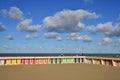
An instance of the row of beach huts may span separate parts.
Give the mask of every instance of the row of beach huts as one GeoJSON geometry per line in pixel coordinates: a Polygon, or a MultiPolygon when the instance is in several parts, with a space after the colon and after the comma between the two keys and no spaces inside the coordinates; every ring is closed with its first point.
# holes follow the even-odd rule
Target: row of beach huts
{"type": "Polygon", "coordinates": [[[100,57],[84,56],[41,56],[43,57],[37,56],[32,56],[22,57],[24,56],[18,57],[13,57],[9,56],[11,57],[0,57],[0,64],[1,66],[12,65],[26,65],[41,64],[73,64],[86,63],[91,64],[102,65],[111,66],[120,67],[120,58],[108,57],[100,57]]]}

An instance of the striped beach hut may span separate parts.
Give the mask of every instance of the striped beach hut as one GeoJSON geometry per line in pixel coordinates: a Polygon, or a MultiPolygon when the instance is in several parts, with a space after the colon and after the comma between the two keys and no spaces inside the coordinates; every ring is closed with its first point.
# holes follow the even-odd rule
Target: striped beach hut
{"type": "Polygon", "coordinates": [[[112,60],[103,59],[102,61],[102,65],[111,66],[113,65],[112,60]]]}

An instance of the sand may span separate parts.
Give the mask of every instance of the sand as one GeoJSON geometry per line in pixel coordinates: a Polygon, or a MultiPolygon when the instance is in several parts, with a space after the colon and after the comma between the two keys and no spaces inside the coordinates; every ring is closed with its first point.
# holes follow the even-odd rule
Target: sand
{"type": "Polygon", "coordinates": [[[13,66],[0,66],[0,80],[120,80],[120,68],[114,67],[104,66],[100,65],[84,64],[47,64],[45,65],[21,65],[17,66],[19,65],[13,66]]]}

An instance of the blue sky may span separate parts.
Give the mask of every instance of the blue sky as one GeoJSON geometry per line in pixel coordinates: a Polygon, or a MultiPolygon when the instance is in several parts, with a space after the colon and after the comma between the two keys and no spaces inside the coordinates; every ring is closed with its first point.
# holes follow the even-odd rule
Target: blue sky
{"type": "Polygon", "coordinates": [[[1,1],[0,2],[0,53],[120,53],[120,10],[119,3],[120,5],[120,0],[115,0],[117,1],[111,0],[3,0],[1,1]]]}

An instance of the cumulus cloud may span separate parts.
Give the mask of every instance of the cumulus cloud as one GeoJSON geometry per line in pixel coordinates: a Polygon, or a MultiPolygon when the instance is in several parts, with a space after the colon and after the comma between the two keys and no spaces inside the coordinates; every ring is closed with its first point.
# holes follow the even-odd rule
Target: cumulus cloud
{"type": "Polygon", "coordinates": [[[23,13],[19,8],[15,7],[10,7],[10,9],[9,10],[3,9],[2,8],[1,12],[3,16],[8,16],[14,20],[15,21],[23,20],[24,18],[23,14],[24,15],[23,13]]]}
{"type": "Polygon", "coordinates": [[[58,34],[59,33],[53,32],[49,32],[44,34],[45,38],[50,39],[55,39],[59,41],[63,40],[62,39],[58,34]]]}
{"type": "Polygon", "coordinates": [[[5,26],[0,22],[0,31],[2,31],[6,30],[5,26]]]}
{"type": "Polygon", "coordinates": [[[38,38],[40,36],[36,33],[32,34],[28,34],[24,36],[26,37],[23,38],[27,39],[38,38]]]}
{"type": "Polygon", "coordinates": [[[31,25],[32,21],[32,19],[26,19],[22,21],[17,25],[17,29],[22,31],[31,32],[36,32],[40,31],[41,27],[41,25],[36,24],[38,25],[31,25]]]}
{"type": "Polygon", "coordinates": [[[14,37],[10,35],[6,37],[8,40],[14,40],[14,37]]]}
{"type": "Polygon", "coordinates": [[[27,39],[31,39],[33,37],[30,35],[25,35],[25,37],[23,38],[27,39]]]}
{"type": "Polygon", "coordinates": [[[59,35],[58,37],[57,35],[56,40],[61,41],[62,39],[59,35]]]}
{"type": "Polygon", "coordinates": [[[58,33],[54,32],[49,32],[44,34],[45,38],[56,38],[58,35],[58,33]]]}
{"type": "Polygon", "coordinates": [[[15,7],[11,7],[8,13],[9,13],[9,15],[12,19],[16,21],[17,20],[23,20],[24,19],[23,14],[23,13],[19,8],[15,7]]]}
{"type": "Polygon", "coordinates": [[[113,40],[108,37],[104,37],[101,42],[98,43],[98,45],[102,45],[109,44],[113,42],[113,40]]]}
{"type": "Polygon", "coordinates": [[[104,39],[103,37],[103,42],[106,43],[111,43],[112,41],[110,38],[106,37],[104,39]]]}
{"type": "Polygon", "coordinates": [[[119,22],[115,24],[115,26],[111,23],[113,22],[109,22],[105,23],[101,23],[96,26],[94,26],[92,25],[87,27],[87,29],[92,31],[94,33],[101,32],[99,33],[104,33],[105,36],[109,37],[113,37],[114,36],[119,37],[120,35],[120,23],[119,22]]]}
{"type": "Polygon", "coordinates": [[[47,31],[52,32],[54,31],[59,33],[60,32],[71,32],[69,33],[74,32],[79,32],[80,30],[80,29],[84,28],[84,24],[79,21],[81,21],[85,19],[98,18],[99,16],[95,14],[97,13],[92,12],[94,13],[89,12],[85,10],[81,10],[83,9],[79,10],[64,10],[56,13],[55,15],[51,16],[45,17],[43,21],[44,25],[44,27],[45,27],[47,31]]]}
{"type": "Polygon", "coordinates": [[[66,38],[69,40],[80,40],[84,42],[92,42],[93,39],[90,37],[86,35],[83,36],[81,35],[77,32],[78,33],[70,33],[69,37],[66,38]]]}
{"type": "Polygon", "coordinates": [[[87,27],[87,29],[93,31],[94,33],[98,32],[102,32],[106,33],[112,31],[113,29],[112,22],[108,22],[103,24],[101,23],[96,26],[96,27],[92,25],[87,27]]]}

